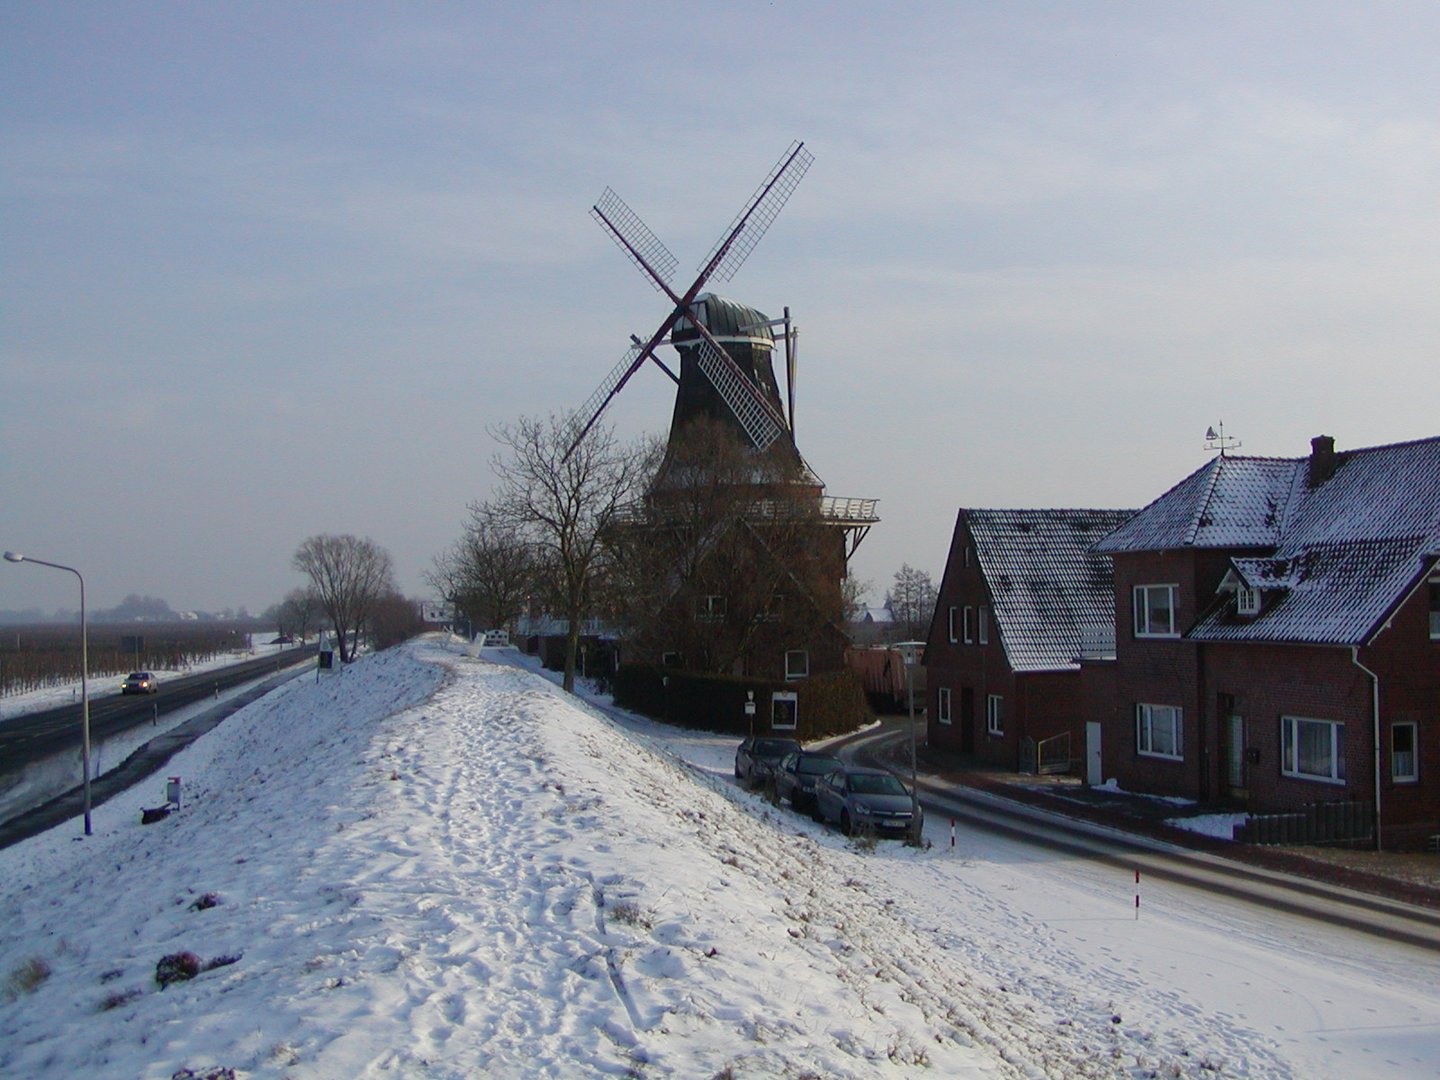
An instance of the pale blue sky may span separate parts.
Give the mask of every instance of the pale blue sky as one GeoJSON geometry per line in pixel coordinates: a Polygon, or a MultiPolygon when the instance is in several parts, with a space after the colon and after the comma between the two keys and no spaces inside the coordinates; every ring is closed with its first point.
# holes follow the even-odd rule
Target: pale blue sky
{"type": "MultiPolygon", "coordinates": [[[[879,497],[881,517],[853,567],[878,601],[902,561],[940,574],[957,507],[1142,506],[1201,464],[1204,429],[1222,420],[1247,453],[1298,457],[1322,431],[1344,448],[1437,435],[1440,266],[1440,4],[674,4],[44,4],[0,2],[0,545],[82,568],[96,608],[144,592],[183,608],[266,607],[299,582],[289,557],[308,534],[353,531],[389,549],[408,593],[491,484],[489,425],[578,407],[627,346],[664,316],[663,303],[586,214],[608,183],[692,269],[792,139],[804,139],[816,163],[726,294],[776,316],[787,303],[801,327],[798,445],[834,495],[879,497]]],[[[666,429],[672,385],[651,368],[637,376],[609,417],[626,436],[666,429]]],[[[48,571],[0,569],[0,609],[74,607],[73,588],[48,571]]]]}

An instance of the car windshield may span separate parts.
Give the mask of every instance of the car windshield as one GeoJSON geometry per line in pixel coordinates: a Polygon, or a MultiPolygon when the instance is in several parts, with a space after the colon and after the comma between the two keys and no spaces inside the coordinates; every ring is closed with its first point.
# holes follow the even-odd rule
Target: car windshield
{"type": "Polygon", "coordinates": [[[803,774],[822,774],[827,773],[839,766],[840,762],[836,758],[828,756],[804,757],[799,762],[798,771],[803,774]]]}
{"type": "Polygon", "coordinates": [[[755,742],[752,752],[757,755],[778,757],[796,748],[790,740],[768,739],[760,739],[755,742]]]}
{"type": "Polygon", "coordinates": [[[908,791],[899,780],[889,774],[857,774],[850,777],[850,790],[858,794],[908,795],[908,791]]]}
{"type": "Polygon", "coordinates": [[[149,677],[148,673],[136,672],[130,674],[129,679],[138,681],[148,679],[149,677]]]}

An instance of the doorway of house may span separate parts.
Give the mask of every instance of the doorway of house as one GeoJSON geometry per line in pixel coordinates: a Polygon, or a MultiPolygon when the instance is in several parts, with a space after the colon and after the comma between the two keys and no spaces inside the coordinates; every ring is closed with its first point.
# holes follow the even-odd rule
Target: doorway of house
{"type": "Polygon", "coordinates": [[[1225,716],[1226,748],[1226,794],[1230,799],[1243,802],[1247,799],[1246,723],[1244,716],[1231,712],[1225,716]]]}
{"type": "Polygon", "coordinates": [[[975,695],[973,687],[961,687],[960,691],[961,697],[960,707],[961,717],[961,753],[966,754],[973,754],[975,750],[975,695]]]}
{"type": "Polygon", "coordinates": [[[1085,781],[1087,785],[1094,787],[1103,784],[1103,770],[1101,736],[1101,724],[1097,722],[1086,722],[1086,754],[1085,781]]]}

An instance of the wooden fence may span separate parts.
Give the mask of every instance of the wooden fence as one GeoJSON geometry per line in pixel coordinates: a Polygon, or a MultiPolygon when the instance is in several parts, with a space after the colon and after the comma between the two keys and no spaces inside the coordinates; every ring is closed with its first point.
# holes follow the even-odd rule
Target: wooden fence
{"type": "Polygon", "coordinates": [[[1353,846],[1363,843],[1374,843],[1374,808],[1372,803],[1364,801],[1334,801],[1309,803],[1298,812],[1253,815],[1244,823],[1234,827],[1234,841],[1260,845],[1331,844],[1353,846]]]}

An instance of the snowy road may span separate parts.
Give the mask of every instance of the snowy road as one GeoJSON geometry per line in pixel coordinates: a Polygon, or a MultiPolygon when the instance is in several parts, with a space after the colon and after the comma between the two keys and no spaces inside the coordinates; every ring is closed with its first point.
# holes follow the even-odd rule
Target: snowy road
{"type": "MultiPolygon", "coordinates": [[[[1105,828],[976,790],[957,788],[922,774],[919,781],[926,812],[941,822],[952,821],[970,830],[1001,835],[1039,849],[1039,858],[1056,853],[1106,864],[1126,881],[1139,872],[1146,888],[1157,880],[1183,885],[1258,905],[1267,913],[1285,911],[1332,925],[1368,932],[1391,943],[1399,942],[1440,954],[1440,911],[1395,901],[1326,882],[1287,875],[1215,855],[1105,828]]],[[[889,758],[885,747],[904,736],[881,731],[845,744],[841,757],[882,764],[889,758]]]]}

